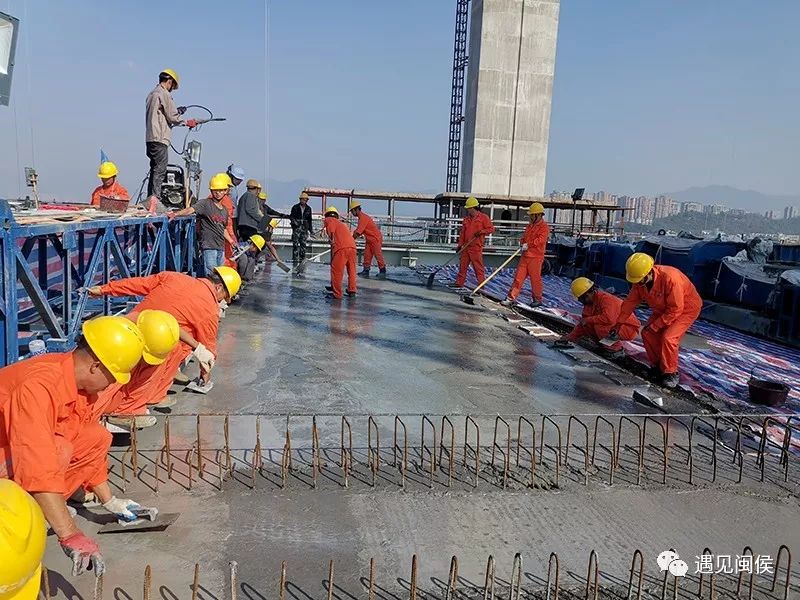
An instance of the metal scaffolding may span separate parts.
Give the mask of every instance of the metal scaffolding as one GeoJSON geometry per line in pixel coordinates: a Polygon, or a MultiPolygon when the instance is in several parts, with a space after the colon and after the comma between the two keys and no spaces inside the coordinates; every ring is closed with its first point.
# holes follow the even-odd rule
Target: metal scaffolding
{"type": "Polygon", "coordinates": [[[467,49],[469,10],[469,0],[456,0],[456,9],[452,78],[450,123],[447,168],[446,191],[451,192],[458,191],[463,115],[463,104],[465,71],[468,62],[467,49]]]}

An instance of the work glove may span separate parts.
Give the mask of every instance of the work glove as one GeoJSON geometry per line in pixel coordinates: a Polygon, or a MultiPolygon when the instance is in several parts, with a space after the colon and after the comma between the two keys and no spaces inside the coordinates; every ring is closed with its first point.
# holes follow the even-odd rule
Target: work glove
{"type": "Polygon", "coordinates": [[[119,519],[128,522],[136,520],[137,516],[131,511],[141,508],[139,504],[129,499],[120,499],[113,496],[110,500],[103,504],[103,506],[106,510],[115,515],[119,519]]]}
{"type": "Polygon", "coordinates": [[[183,115],[186,111],[187,109],[188,108],[184,106],[180,106],[176,108],[179,115],[183,115]]]}
{"type": "Polygon", "coordinates": [[[189,119],[185,121],[185,125],[191,129],[197,127],[198,123],[197,120],[193,119],[189,119]]]}
{"type": "Polygon", "coordinates": [[[77,532],[67,537],[59,540],[62,549],[72,562],[72,575],[77,576],[89,570],[93,569],[96,577],[102,575],[105,569],[105,564],[98,545],[90,538],[86,536],[81,532],[77,532]]]}
{"type": "Polygon", "coordinates": [[[529,247],[527,243],[523,243],[521,246],[521,248],[523,252],[527,251],[529,247]]]}
{"type": "Polygon", "coordinates": [[[192,352],[193,356],[197,359],[202,369],[209,371],[213,368],[215,361],[215,355],[202,344],[199,344],[192,352]]]}

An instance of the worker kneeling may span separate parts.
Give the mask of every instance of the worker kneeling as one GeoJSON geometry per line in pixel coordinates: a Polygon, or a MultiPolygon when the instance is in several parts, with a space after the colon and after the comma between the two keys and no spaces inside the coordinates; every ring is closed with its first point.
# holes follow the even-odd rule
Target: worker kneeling
{"type": "Polygon", "coordinates": [[[612,337],[618,336],[623,324],[639,304],[646,303],[653,311],[641,334],[644,346],[655,375],[661,376],[663,385],[669,388],[675,388],[679,382],[678,366],[680,341],[699,315],[702,308],[702,300],[692,282],[678,269],[668,266],[655,265],[652,257],[643,253],[633,253],[626,263],[626,278],[633,285],[621,308],[617,322],[611,333],[612,337]]]}
{"type": "Polygon", "coordinates": [[[107,454],[112,437],[98,421],[91,419],[91,404],[95,395],[114,383],[128,383],[131,372],[141,359],[145,348],[144,337],[134,322],[119,316],[102,316],[85,322],[75,351],[61,353],[50,353],[28,359],[0,369],[0,478],[11,478],[34,497],[58,538],[62,548],[72,561],[72,573],[77,575],[93,567],[98,575],[105,569],[99,546],[79,530],[67,507],[66,500],[77,493],[82,496],[84,491],[92,491],[102,507],[122,520],[131,521],[137,519],[133,511],[140,506],[131,500],[115,498],[107,482],[107,454]]]}
{"type": "Polygon", "coordinates": [[[507,306],[515,302],[527,277],[530,282],[532,301],[531,306],[535,307],[541,305],[543,294],[543,285],[541,272],[545,257],[546,247],[549,235],[549,228],[544,219],[544,208],[541,203],[535,202],[528,208],[529,222],[520,240],[522,252],[517,268],[512,285],[506,299],[500,303],[507,306]]]}
{"type": "Polygon", "coordinates": [[[265,238],[259,234],[250,235],[248,247],[241,253],[237,259],[237,270],[241,278],[245,282],[249,282],[254,276],[259,256],[266,244],[265,238]]]}
{"type": "MultiPolygon", "coordinates": [[[[576,299],[583,304],[582,316],[579,322],[565,338],[569,341],[577,341],[582,338],[588,338],[597,343],[601,340],[608,337],[612,329],[616,326],[622,305],[622,300],[611,294],[601,290],[590,280],[584,277],[578,277],[571,283],[571,292],[576,299]]],[[[608,349],[608,353],[611,358],[620,358],[624,356],[622,341],[634,340],[638,334],[640,323],[635,315],[631,314],[618,329],[617,338],[608,349]]]]}
{"type": "Polygon", "coordinates": [[[178,321],[180,342],[160,364],[142,364],[135,371],[127,384],[103,395],[103,414],[138,415],[146,413],[148,404],[157,409],[165,409],[174,405],[176,400],[166,395],[182,362],[191,355],[199,362],[201,380],[207,384],[216,359],[216,344],[221,302],[228,302],[241,288],[241,278],[234,268],[217,266],[207,278],[196,278],[181,273],[166,271],[146,277],[120,279],[89,289],[89,296],[96,297],[107,295],[115,297],[136,296],[144,297],[131,314],[140,313],[148,309],[167,312],[178,321]]]}
{"type": "Polygon", "coordinates": [[[101,185],[96,188],[92,193],[90,206],[99,206],[101,202],[101,197],[123,200],[129,200],[129,194],[125,187],[118,183],[117,179],[118,173],[118,168],[113,162],[108,161],[101,163],[97,175],[101,180],[101,185]]]}
{"type": "Polygon", "coordinates": [[[342,284],[345,268],[348,276],[347,296],[355,296],[357,291],[356,258],[356,247],[355,240],[347,225],[339,220],[339,213],[335,206],[330,206],[325,210],[323,229],[330,241],[332,255],[330,267],[331,283],[328,290],[333,298],[341,299],[343,295],[342,284]]]}
{"type": "Polygon", "coordinates": [[[365,239],[365,244],[363,258],[363,269],[359,274],[360,276],[369,277],[372,260],[374,256],[378,265],[379,271],[378,278],[382,279],[386,279],[386,264],[382,252],[382,247],[383,239],[381,231],[372,218],[363,211],[359,202],[353,201],[350,205],[350,213],[358,219],[357,227],[353,232],[353,238],[356,239],[363,235],[365,239]]]}

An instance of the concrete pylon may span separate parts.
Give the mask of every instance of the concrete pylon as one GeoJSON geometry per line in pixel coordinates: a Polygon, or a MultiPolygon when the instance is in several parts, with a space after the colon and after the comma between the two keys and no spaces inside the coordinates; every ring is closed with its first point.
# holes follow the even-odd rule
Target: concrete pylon
{"type": "Polygon", "coordinates": [[[544,196],[552,93],[554,76],[560,0],[472,0],[462,169],[460,187],[461,191],[484,194],[544,196]]]}

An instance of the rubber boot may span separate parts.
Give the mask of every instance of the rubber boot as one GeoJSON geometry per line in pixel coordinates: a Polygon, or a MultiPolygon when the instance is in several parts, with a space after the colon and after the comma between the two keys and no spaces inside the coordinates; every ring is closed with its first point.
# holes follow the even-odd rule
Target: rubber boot
{"type": "Polygon", "coordinates": [[[386,279],[387,275],[387,272],[385,267],[383,268],[379,268],[379,272],[377,278],[380,279],[386,279]]]}
{"type": "Polygon", "coordinates": [[[364,267],[362,271],[357,274],[361,277],[369,278],[370,274],[370,268],[368,267],[364,267]]]}
{"type": "Polygon", "coordinates": [[[669,389],[673,389],[677,387],[679,383],[679,375],[677,372],[675,373],[664,374],[662,381],[663,386],[669,389]]]}

